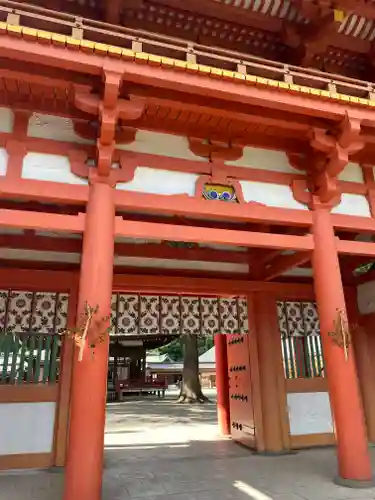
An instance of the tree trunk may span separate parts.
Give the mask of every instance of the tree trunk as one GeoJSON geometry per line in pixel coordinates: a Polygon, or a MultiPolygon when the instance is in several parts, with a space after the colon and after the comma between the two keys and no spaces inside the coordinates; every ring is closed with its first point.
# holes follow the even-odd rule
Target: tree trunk
{"type": "Polygon", "coordinates": [[[187,334],[182,337],[184,348],[184,360],[183,375],[179,398],[180,403],[186,402],[189,403],[203,403],[209,401],[207,397],[202,392],[199,376],[198,352],[197,335],[193,334],[187,334]]]}

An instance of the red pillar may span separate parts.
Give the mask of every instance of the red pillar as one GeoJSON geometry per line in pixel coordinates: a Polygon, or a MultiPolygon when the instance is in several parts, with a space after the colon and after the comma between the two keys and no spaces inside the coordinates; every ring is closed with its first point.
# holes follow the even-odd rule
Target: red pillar
{"type": "Polygon", "coordinates": [[[353,348],[349,346],[347,360],[343,348],[337,345],[329,334],[334,330],[334,325],[338,315],[338,310],[343,311],[346,317],[346,308],[343,288],[336,245],[336,240],[329,210],[318,206],[312,213],[313,219],[313,233],[315,249],[313,254],[314,284],[319,315],[326,370],[332,410],[334,418],[337,442],[338,468],[338,482],[343,485],[354,486],[365,486],[370,485],[372,474],[364,416],[355,363],[353,348]]]}
{"type": "MultiPolygon", "coordinates": [[[[78,355],[76,351],[74,359],[71,396],[69,438],[65,478],[64,500],[100,500],[102,484],[105,412],[107,384],[108,349],[108,336],[106,341],[95,348],[94,358],[89,348],[85,349],[82,362],[78,362],[78,355]]],[[[92,307],[99,306],[98,316],[105,317],[110,313],[113,275],[115,210],[113,189],[108,184],[96,183],[90,186],[89,200],[87,207],[81,266],[78,308],[80,314],[86,302],[92,307]]]]}
{"type": "Polygon", "coordinates": [[[216,377],[217,399],[217,406],[218,424],[221,434],[226,435],[230,435],[230,420],[229,397],[228,361],[227,360],[227,349],[226,336],[223,334],[218,334],[214,336],[215,342],[215,357],[216,377]]]}

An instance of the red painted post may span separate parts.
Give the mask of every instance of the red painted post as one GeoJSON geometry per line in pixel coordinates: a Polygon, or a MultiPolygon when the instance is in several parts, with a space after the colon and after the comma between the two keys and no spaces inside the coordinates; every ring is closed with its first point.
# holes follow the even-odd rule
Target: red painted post
{"type": "Polygon", "coordinates": [[[345,319],[347,315],[344,294],[336,245],[336,240],[329,210],[318,206],[312,211],[313,221],[313,233],[315,249],[313,253],[314,285],[320,321],[320,325],[331,406],[334,418],[337,442],[338,470],[339,474],[338,483],[353,486],[357,483],[370,483],[372,479],[372,470],[370,460],[364,415],[355,363],[353,347],[349,345],[347,352],[329,334],[335,330],[335,325],[340,310],[345,319]]]}
{"type": "Polygon", "coordinates": [[[226,336],[222,334],[217,334],[215,337],[215,357],[216,377],[217,399],[217,404],[218,426],[222,435],[230,435],[230,418],[229,395],[228,361],[227,360],[227,349],[226,336]]]}
{"type": "MultiPolygon", "coordinates": [[[[78,362],[78,353],[75,352],[72,381],[71,404],[68,450],[65,477],[64,500],[100,500],[102,487],[106,395],[107,387],[108,347],[108,336],[106,341],[95,348],[95,354],[93,358],[89,348],[85,349],[82,361],[78,362]]],[[[85,303],[93,307],[99,305],[99,317],[106,317],[110,312],[113,276],[115,211],[113,190],[108,184],[96,183],[90,186],[90,193],[87,207],[83,245],[78,306],[78,312],[82,313],[85,303]]]]}

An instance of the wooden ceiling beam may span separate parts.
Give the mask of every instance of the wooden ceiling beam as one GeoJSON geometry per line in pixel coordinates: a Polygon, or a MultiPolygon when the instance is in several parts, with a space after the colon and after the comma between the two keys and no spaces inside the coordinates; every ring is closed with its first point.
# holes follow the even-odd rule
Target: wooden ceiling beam
{"type": "MultiPolygon", "coordinates": [[[[112,59],[111,68],[124,72],[125,80],[136,84],[149,85],[171,90],[177,87],[183,92],[207,97],[207,85],[209,81],[209,93],[212,97],[226,101],[259,106],[265,109],[276,109],[282,112],[291,112],[333,120],[341,121],[345,113],[345,107],[341,103],[329,102],[308,97],[304,95],[293,95],[286,92],[278,92],[273,89],[263,88],[226,81],[205,78],[199,75],[175,71],[168,71],[159,67],[112,59]]],[[[25,63],[42,61],[46,65],[59,68],[64,67],[69,70],[93,75],[101,75],[104,58],[84,53],[80,51],[64,50],[58,47],[42,45],[24,40],[3,36],[0,48],[0,56],[25,62],[25,63]]],[[[364,125],[368,124],[375,125],[375,119],[372,109],[357,109],[353,107],[350,112],[353,118],[362,120],[364,125]]]]}
{"type": "Polygon", "coordinates": [[[328,46],[332,45],[332,41],[342,23],[342,17],[340,13],[330,5],[326,3],[314,2],[307,3],[303,1],[296,2],[302,14],[310,20],[310,23],[306,25],[294,24],[284,21],[283,32],[283,41],[293,50],[294,58],[293,63],[304,66],[310,66],[314,65],[314,56],[325,52],[328,46]]]}
{"type": "Polygon", "coordinates": [[[154,4],[171,7],[173,9],[184,10],[196,14],[212,17],[226,21],[248,26],[266,31],[276,32],[280,31],[282,23],[281,19],[274,17],[267,16],[249,9],[238,8],[221,3],[214,0],[185,0],[182,5],[181,0],[153,0],[154,4]]]}
{"type": "Polygon", "coordinates": [[[115,232],[117,236],[137,239],[164,240],[200,243],[222,245],[231,245],[248,247],[302,250],[308,251],[313,249],[313,241],[311,235],[303,236],[289,236],[277,234],[267,234],[266,239],[263,233],[240,231],[229,229],[225,231],[212,228],[174,225],[169,225],[157,223],[122,220],[116,220],[116,227],[115,232]]]}
{"type": "MultiPolygon", "coordinates": [[[[247,253],[241,252],[204,248],[173,248],[166,244],[149,243],[141,244],[115,242],[115,256],[133,257],[154,259],[192,261],[215,262],[221,262],[237,264],[247,264],[247,253]]],[[[82,250],[82,239],[68,238],[64,237],[62,232],[61,237],[51,237],[32,234],[25,235],[5,234],[0,234],[0,248],[28,250],[33,251],[75,253],[80,254],[82,250]]]]}
{"type": "Polygon", "coordinates": [[[311,260],[311,252],[297,252],[290,255],[280,255],[272,260],[270,264],[266,268],[263,277],[264,281],[270,281],[284,274],[288,271],[296,267],[299,267],[311,260]]]}

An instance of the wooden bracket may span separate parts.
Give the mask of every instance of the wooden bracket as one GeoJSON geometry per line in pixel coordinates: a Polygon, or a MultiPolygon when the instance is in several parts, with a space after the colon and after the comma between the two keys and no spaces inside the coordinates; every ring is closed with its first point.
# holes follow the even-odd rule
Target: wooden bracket
{"type": "Polygon", "coordinates": [[[312,198],[319,199],[321,203],[327,206],[334,206],[340,202],[341,195],[338,181],[338,177],[347,165],[351,155],[359,151],[364,147],[364,142],[360,139],[361,125],[361,121],[350,116],[347,111],[342,121],[336,129],[330,130],[318,128],[311,129],[310,144],[311,149],[309,153],[301,155],[294,154],[289,156],[289,160],[292,166],[300,170],[305,170],[307,174],[307,181],[296,181],[292,183],[292,188],[296,199],[302,203],[307,204],[312,203],[312,198]]]}
{"type": "Polygon", "coordinates": [[[113,186],[120,182],[130,182],[134,177],[137,166],[137,158],[129,152],[121,152],[119,155],[119,168],[111,168],[108,176],[101,175],[97,168],[87,164],[88,156],[87,151],[73,149],[68,152],[71,170],[74,174],[82,178],[87,179],[92,183],[97,182],[103,182],[113,186]]]}
{"type": "MultiPolygon", "coordinates": [[[[112,175],[111,172],[115,150],[117,140],[124,137],[128,141],[135,138],[135,130],[128,127],[121,127],[118,120],[134,121],[141,117],[144,109],[145,103],[144,99],[135,97],[130,95],[126,98],[120,98],[120,94],[122,82],[122,73],[116,72],[110,69],[104,68],[103,76],[104,82],[104,89],[102,98],[97,94],[92,94],[88,88],[76,88],[75,95],[75,104],[80,110],[97,117],[98,123],[97,130],[93,127],[78,125],[76,130],[80,130],[82,134],[88,133],[92,136],[96,135],[97,155],[96,176],[88,175],[90,179],[101,177],[106,177],[111,184],[116,179],[122,177],[117,172],[112,175]]],[[[126,173],[125,178],[129,175],[126,173]]]]}
{"type": "Polygon", "coordinates": [[[212,162],[218,161],[221,162],[229,161],[233,161],[237,160],[241,158],[243,154],[243,147],[239,145],[231,144],[232,143],[227,144],[217,141],[213,140],[209,140],[203,141],[199,139],[193,138],[189,138],[189,147],[193,154],[207,159],[212,162]]]}

